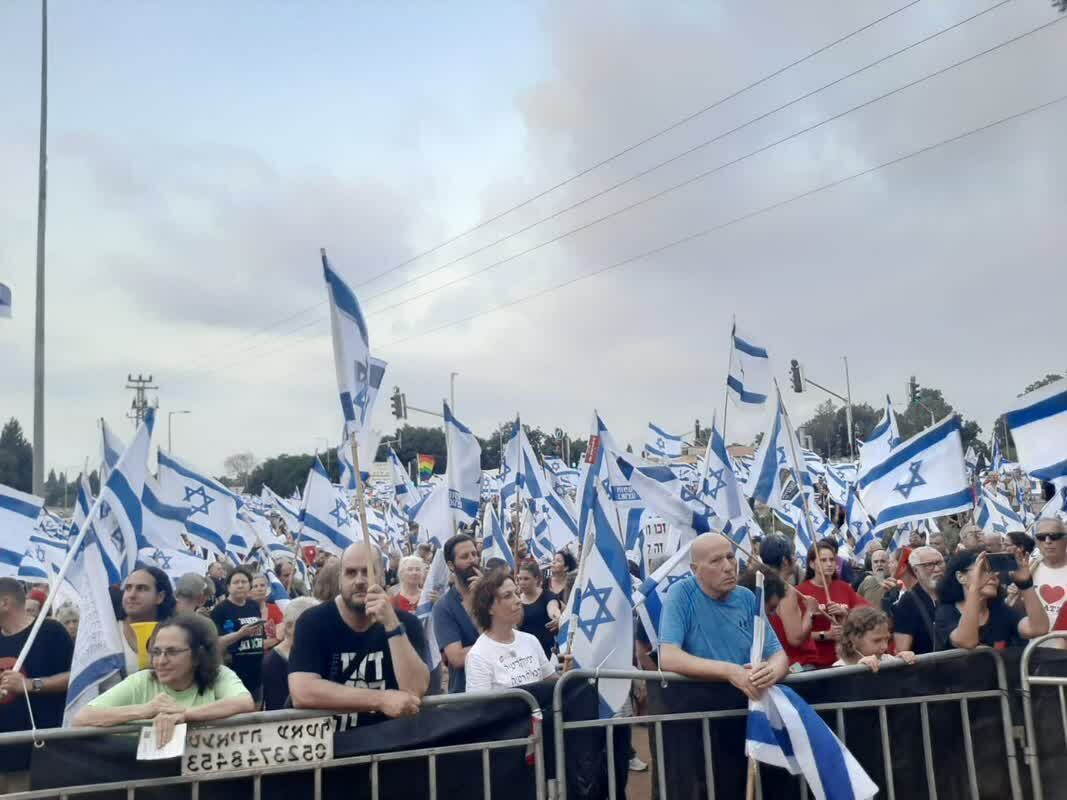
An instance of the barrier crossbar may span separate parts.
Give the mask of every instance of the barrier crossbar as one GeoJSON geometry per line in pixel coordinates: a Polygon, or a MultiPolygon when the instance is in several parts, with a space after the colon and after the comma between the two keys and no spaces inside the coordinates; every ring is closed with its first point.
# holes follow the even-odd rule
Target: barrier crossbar
{"type": "MultiPolygon", "coordinates": [[[[530,734],[526,737],[337,758],[311,766],[304,764],[289,764],[226,770],[217,773],[89,784],[13,793],[4,796],[10,800],[37,800],[59,797],[79,797],[117,790],[126,791],[127,800],[134,800],[137,790],[189,784],[193,800],[198,800],[200,783],[252,778],[253,797],[257,800],[261,797],[263,777],[298,772],[313,773],[315,800],[322,800],[322,776],[325,771],[351,766],[370,765],[371,799],[380,800],[379,765],[383,763],[422,758],[426,759],[429,779],[429,800],[437,800],[436,770],[438,757],[474,752],[482,752],[483,798],[491,800],[490,755],[493,751],[514,748],[533,749],[533,760],[536,800],[545,800],[544,752],[540,724],[532,724],[530,734]]],[[[141,732],[143,725],[124,725],[110,728],[80,728],[40,730],[35,733],[27,731],[0,734],[0,747],[32,742],[46,744],[51,741],[87,739],[141,732]]],[[[540,705],[534,696],[522,689],[508,689],[489,692],[424,697],[422,709],[476,703],[520,700],[530,705],[531,720],[540,715],[540,705]]],[[[215,722],[195,725],[196,730],[223,729],[252,724],[314,718],[337,713],[329,710],[287,710],[246,714],[215,722]]]]}
{"type": "MultiPolygon", "coordinates": [[[[1009,690],[1004,662],[997,650],[981,648],[974,651],[952,650],[918,657],[920,664],[940,663],[982,655],[994,659],[998,687],[987,690],[897,698],[820,703],[811,705],[814,710],[834,714],[837,737],[845,741],[845,710],[878,709],[880,742],[886,785],[881,788],[889,800],[896,799],[887,710],[907,706],[917,706],[920,711],[923,741],[924,766],[930,800],[937,799],[933,748],[929,720],[929,706],[953,703],[959,704],[964,738],[964,754],[971,797],[979,797],[978,776],[974,753],[969,703],[979,700],[998,700],[1012,800],[1021,800],[1022,794],[1009,701],[1009,690]]],[[[565,686],[571,681],[586,680],[593,682],[615,679],[658,682],[665,686],[671,683],[703,683],[674,673],[638,670],[579,670],[564,674],[555,687],[553,705],[557,781],[549,793],[558,800],[566,800],[566,732],[604,728],[608,765],[608,793],[610,800],[616,800],[619,794],[615,772],[613,744],[616,728],[643,725],[654,725],[654,754],[659,800],[668,800],[668,783],[663,754],[663,724],[671,722],[700,721],[707,799],[716,800],[715,766],[711,744],[710,726],[713,720],[745,717],[748,709],[680,712],[566,722],[563,700],[565,686]]],[[[793,674],[784,681],[793,686],[867,672],[867,667],[851,666],[793,674]]],[[[808,797],[807,784],[800,779],[800,798],[808,797]]],[[[757,770],[756,797],[763,797],[757,770]]],[[[906,668],[904,664],[885,665],[884,670],[906,668]]]]}
{"type": "Polygon", "coordinates": [[[1057,639],[1067,639],[1067,631],[1057,631],[1045,635],[1030,642],[1023,653],[1020,666],[1020,681],[1025,731],[1024,758],[1030,770],[1032,793],[1035,800],[1042,800],[1043,794],[1037,734],[1033,708],[1033,686],[1053,687],[1057,689],[1065,747],[1067,743],[1067,677],[1037,676],[1030,674],[1030,662],[1037,649],[1047,642],[1057,639]]]}

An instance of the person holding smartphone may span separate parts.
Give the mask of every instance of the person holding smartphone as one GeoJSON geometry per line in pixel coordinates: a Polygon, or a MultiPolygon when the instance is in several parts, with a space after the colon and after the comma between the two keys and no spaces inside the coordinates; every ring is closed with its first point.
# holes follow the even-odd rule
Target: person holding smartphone
{"type": "Polygon", "coordinates": [[[228,594],[226,599],[218,603],[212,611],[211,617],[219,634],[220,645],[227,654],[232,668],[258,704],[261,691],[265,633],[264,628],[265,621],[260,617],[259,605],[250,599],[253,575],[245,567],[235,567],[229,575],[227,582],[228,594]]]}
{"type": "Polygon", "coordinates": [[[965,549],[950,560],[938,588],[939,603],[934,622],[937,649],[973,649],[981,645],[1002,649],[1045,634],[1049,628],[1048,617],[1036,593],[1028,564],[1017,564],[1009,576],[1020,592],[1026,612],[1009,607],[1004,601],[1000,577],[995,569],[1010,564],[989,564],[990,554],[965,549]]]}

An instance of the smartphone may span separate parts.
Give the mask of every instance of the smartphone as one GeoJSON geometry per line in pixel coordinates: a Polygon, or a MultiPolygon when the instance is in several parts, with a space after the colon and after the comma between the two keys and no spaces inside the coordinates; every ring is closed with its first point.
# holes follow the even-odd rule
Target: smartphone
{"type": "Polygon", "coordinates": [[[1005,553],[997,553],[995,554],[987,554],[986,560],[990,571],[1001,574],[1013,572],[1018,569],[1018,564],[1015,557],[1011,554],[1005,553]]]}

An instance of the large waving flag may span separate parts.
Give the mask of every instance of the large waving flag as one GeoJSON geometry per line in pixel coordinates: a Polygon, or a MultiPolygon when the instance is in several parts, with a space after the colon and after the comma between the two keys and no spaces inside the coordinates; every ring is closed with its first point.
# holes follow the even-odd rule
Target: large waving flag
{"type": "Polygon", "coordinates": [[[963,459],[960,417],[951,415],[893,448],[887,458],[866,468],[859,477],[857,487],[864,506],[875,518],[874,533],[902,523],[969,510],[972,506],[972,492],[963,459]]]}
{"type": "Polygon", "coordinates": [[[106,483],[109,473],[117,464],[120,457],[126,446],[107,424],[105,420],[101,417],[100,422],[101,443],[100,454],[100,465],[98,473],[100,485],[106,483]]]}
{"type": "Polygon", "coordinates": [[[813,486],[811,477],[803,463],[796,464],[793,457],[801,451],[795,440],[790,441],[790,427],[787,423],[785,411],[779,394],[769,430],[765,434],[756,455],[744,489],[746,495],[752,499],[779,510],[786,511],[791,502],[796,499],[801,491],[810,491],[813,486]]]}
{"type": "Polygon", "coordinates": [[[1032,477],[1053,483],[1061,490],[1067,486],[1067,379],[1061,379],[1042,388],[1023,396],[1017,405],[1005,415],[1007,425],[1011,431],[1015,443],[1019,462],[1032,477]]]}
{"type": "Polygon", "coordinates": [[[345,494],[332,484],[320,460],[316,458],[309,472],[305,489],[305,507],[302,512],[300,540],[312,544],[334,554],[340,554],[348,546],[362,537],[358,521],[350,511],[345,494]]]}
{"type": "MultiPolygon", "coordinates": [[[[369,372],[366,390],[358,409],[361,429],[366,429],[370,423],[379,390],[383,380],[387,364],[384,360],[372,356],[368,358],[369,372]]],[[[363,463],[361,450],[361,464],[363,463]]]]}
{"type": "Polygon", "coordinates": [[[394,450],[389,446],[387,459],[390,464],[396,502],[404,509],[409,509],[417,503],[421,498],[402,463],[394,450]]]}
{"type": "Polygon", "coordinates": [[[158,456],[159,471],[158,478],[163,502],[170,506],[183,507],[189,512],[185,523],[187,535],[195,545],[201,546],[218,555],[225,554],[229,540],[237,528],[238,498],[229,490],[211,478],[198,472],[172,455],[160,452],[158,456]]]}
{"type": "Polygon", "coordinates": [[[265,484],[261,491],[261,500],[265,501],[270,507],[281,519],[285,524],[288,533],[295,536],[299,528],[299,510],[291,505],[290,501],[284,500],[265,484]]]}
{"type": "Polygon", "coordinates": [[[363,426],[365,409],[369,406],[370,360],[368,329],[356,296],[341,277],[332,269],[324,249],[321,255],[331,314],[331,324],[335,369],[341,407],[346,429],[349,435],[357,435],[363,426]]]}
{"type": "Polygon", "coordinates": [[[892,447],[899,443],[900,439],[897,423],[890,399],[887,394],[884,415],[864,442],[860,443],[860,463],[864,469],[885,459],[888,455],[892,447]]]}
{"type": "Polygon", "coordinates": [[[147,461],[155,415],[154,409],[149,409],[142,424],[101,487],[99,496],[86,523],[87,527],[95,530],[95,538],[110,584],[120,583],[136,568],[137,554],[144,537],[143,528],[144,511],[142,497],[148,472],[147,461]]]}
{"type": "Polygon", "coordinates": [[[29,541],[35,530],[44,504],[43,498],[19,491],[8,486],[0,484],[0,550],[0,577],[16,577],[22,559],[29,546],[29,541]]]}
{"type": "Polygon", "coordinates": [[[650,421],[644,450],[646,454],[657,459],[665,460],[680,457],[683,452],[684,441],[682,436],[668,433],[650,421]]]}
{"type": "Polygon", "coordinates": [[[449,489],[447,483],[441,482],[434,486],[430,492],[408,510],[409,517],[418,527],[418,543],[431,543],[438,547],[443,546],[444,542],[456,533],[454,515],[449,500],[449,489]]]}
{"type": "Polygon", "coordinates": [[[1006,533],[1014,531],[1024,531],[1026,526],[1022,518],[1012,508],[1008,497],[983,486],[979,500],[978,516],[975,521],[985,532],[993,532],[1006,533]]]}
{"type": "MultiPolygon", "coordinates": [[[[865,800],[876,795],[879,789],[856,760],[813,709],[789,687],[778,685],[767,689],[759,700],[750,700],[746,736],[746,754],[759,762],[784,768],[794,775],[802,775],[817,800],[865,800]]],[[[762,663],[766,625],[763,595],[763,574],[757,572],[756,603],[753,643],[750,658],[752,664],[762,663]]]]}
{"type": "Polygon", "coordinates": [[[481,468],[481,447],[471,430],[458,421],[453,415],[447,401],[444,405],[444,414],[447,454],[446,482],[448,489],[448,500],[457,528],[469,526],[476,519],[480,502],[482,473],[481,468]]]}
{"type": "MultiPolygon", "coordinates": [[[[702,533],[721,528],[721,522],[716,526],[713,512],[682,483],[669,468],[661,466],[637,466],[628,455],[611,453],[615,460],[613,465],[621,475],[622,481],[633,487],[648,507],[682,534],[682,539],[690,539],[702,533]]],[[[613,474],[610,467],[609,474],[613,474]]]]}
{"type": "Polygon", "coordinates": [[[140,550],[138,556],[138,566],[154,566],[160,569],[170,578],[172,582],[176,582],[183,574],[194,573],[201,576],[206,575],[209,565],[209,561],[185,550],[155,547],[147,547],[140,550]]]}
{"type": "MultiPolygon", "coordinates": [[[[624,549],[623,533],[618,528],[614,509],[603,485],[595,480],[583,495],[584,516],[590,520],[579,576],[572,593],[574,597],[568,631],[574,631],[570,652],[576,669],[630,669],[633,663],[632,584],[624,549]]],[[[600,718],[610,718],[621,708],[629,694],[631,681],[601,680],[599,684],[600,718]]]]}
{"type": "Polygon", "coordinates": [[[142,492],[143,518],[142,539],[139,543],[139,547],[165,548],[175,550],[185,550],[186,546],[182,536],[187,534],[186,523],[190,514],[189,508],[185,506],[170,505],[162,501],[162,490],[155,480],[149,474],[145,479],[144,487],[142,492]]]}
{"type": "Polygon", "coordinates": [[[749,339],[740,335],[735,323],[731,335],[732,343],[729,373],[727,381],[728,394],[737,404],[745,406],[761,405],[766,402],[772,386],[768,353],[766,349],[755,344],[749,339]]]}
{"type": "Polygon", "coordinates": [[[705,459],[701,487],[700,498],[718,517],[725,520],[746,519],[751,518],[751,510],[745,498],[726,447],[725,441],[717,427],[717,420],[713,417],[705,459]]]}

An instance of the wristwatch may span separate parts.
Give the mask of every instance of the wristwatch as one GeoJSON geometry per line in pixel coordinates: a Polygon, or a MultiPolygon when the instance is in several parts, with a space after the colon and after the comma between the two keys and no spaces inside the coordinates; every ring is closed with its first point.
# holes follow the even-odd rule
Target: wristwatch
{"type": "Polygon", "coordinates": [[[31,693],[40,693],[43,689],[44,681],[40,678],[32,678],[31,681],[31,693]]]}
{"type": "Polygon", "coordinates": [[[399,636],[403,636],[406,635],[406,629],[402,623],[397,625],[397,627],[391,630],[386,632],[385,636],[386,640],[399,636]]]}

